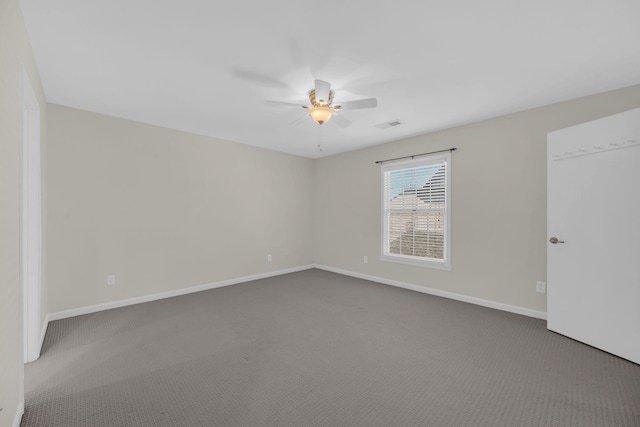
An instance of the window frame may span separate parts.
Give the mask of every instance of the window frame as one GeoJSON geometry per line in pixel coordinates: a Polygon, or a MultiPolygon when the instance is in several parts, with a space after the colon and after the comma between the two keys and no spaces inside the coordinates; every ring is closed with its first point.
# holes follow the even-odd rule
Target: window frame
{"type": "Polygon", "coordinates": [[[381,251],[380,260],[383,261],[405,264],[441,270],[452,271],[451,254],[451,152],[439,153],[418,158],[381,164],[381,194],[382,232],[381,251]],[[443,252],[444,258],[442,261],[414,256],[388,253],[389,241],[387,214],[387,202],[385,199],[385,176],[386,172],[436,164],[445,162],[445,205],[444,248],[443,252]]]}

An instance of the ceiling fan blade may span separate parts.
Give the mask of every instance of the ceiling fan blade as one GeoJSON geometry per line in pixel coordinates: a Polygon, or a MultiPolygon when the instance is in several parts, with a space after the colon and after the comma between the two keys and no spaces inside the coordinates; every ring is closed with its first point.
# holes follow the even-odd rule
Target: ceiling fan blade
{"type": "Polygon", "coordinates": [[[315,79],[315,97],[318,102],[328,103],[329,99],[330,91],[330,83],[320,80],[315,79]]]}
{"type": "Polygon", "coordinates": [[[307,114],[304,115],[291,122],[290,125],[299,125],[303,123],[305,118],[309,115],[307,114]]]}
{"type": "Polygon", "coordinates": [[[337,125],[342,128],[345,128],[351,126],[352,122],[349,120],[338,114],[334,114],[331,121],[334,121],[336,125],[337,125]]]}
{"type": "Polygon", "coordinates": [[[267,101],[265,102],[269,105],[278,106],[284,106],[302,108],[306,109],[309,106],[304,105],[286,102],[274,101],[267,101]]]}
{"type": "Polygon", "coordinates": [[[364,99],[344,102],[334,106],[335,109],[345,110],[354,109],[372,108],[377,107],[377,98],[368,98],[364,99]]]}

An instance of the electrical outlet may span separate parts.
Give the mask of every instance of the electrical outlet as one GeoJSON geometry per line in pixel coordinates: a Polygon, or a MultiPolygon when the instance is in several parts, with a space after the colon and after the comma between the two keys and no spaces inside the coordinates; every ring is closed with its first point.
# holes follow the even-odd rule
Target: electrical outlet
{"type": "Polygon", "coordinates": [[[116,279],[115,280],[115,275],[108,275],[107,278],[107,285],[115,285],[116,279]]]}
{"type": "Polygon", "coordinates": [[[546,283],[541,281],[537,281],[536,284],[536,292],[541,293],[546,293],[546,283]]]}
{"type": "Polygon", "coordinates": [[[270,254],[267,255],[267,260],[268,262],[272,262],[272,255],[270,254]]]}
{"type": "Polygon", "coordinates": [[[366,265],[368,262],[368,256],[364,256],[363,259],[363,261],[366,265]]]}

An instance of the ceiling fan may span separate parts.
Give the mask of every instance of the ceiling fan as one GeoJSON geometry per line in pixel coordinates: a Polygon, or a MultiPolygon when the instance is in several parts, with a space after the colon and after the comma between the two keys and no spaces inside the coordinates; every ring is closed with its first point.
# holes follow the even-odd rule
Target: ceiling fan
{"type": "MultiPolygon", "coordinates": [[[[339,104],[333,104],[334,94],[330,87],[330,83],[315,79],[315,88],[309,92],[309,100],[311,105],[301,105],[292,103],[275,101],[267,101],[268,104],[275,105],[281,105],[307,109],[308,113],[290,124],[295,124],[301,121],[308,115],[317,123],[321,125],[325,123],[331,119],[337,111],[353,109],[373,108],[377,106],[377,98],[370,98],[343,102],[339,104]]],[[[344,127],[350,126],[351,122],[345,118],[339,115],[335,115],[335,121],[339,126],[344,127]]]]}

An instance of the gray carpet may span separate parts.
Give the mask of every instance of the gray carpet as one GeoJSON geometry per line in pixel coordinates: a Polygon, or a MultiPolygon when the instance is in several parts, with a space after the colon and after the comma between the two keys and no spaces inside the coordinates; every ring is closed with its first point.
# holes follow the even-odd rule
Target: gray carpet
{"type": "Polygon", "coordinates": [[[547,331],[543,321],[316,270],[302,272],[154,302],[51,322],[40,359],[26,366],[26,407],[22,426],[512,426],[640,426],[640,366],[547,331]]]}

